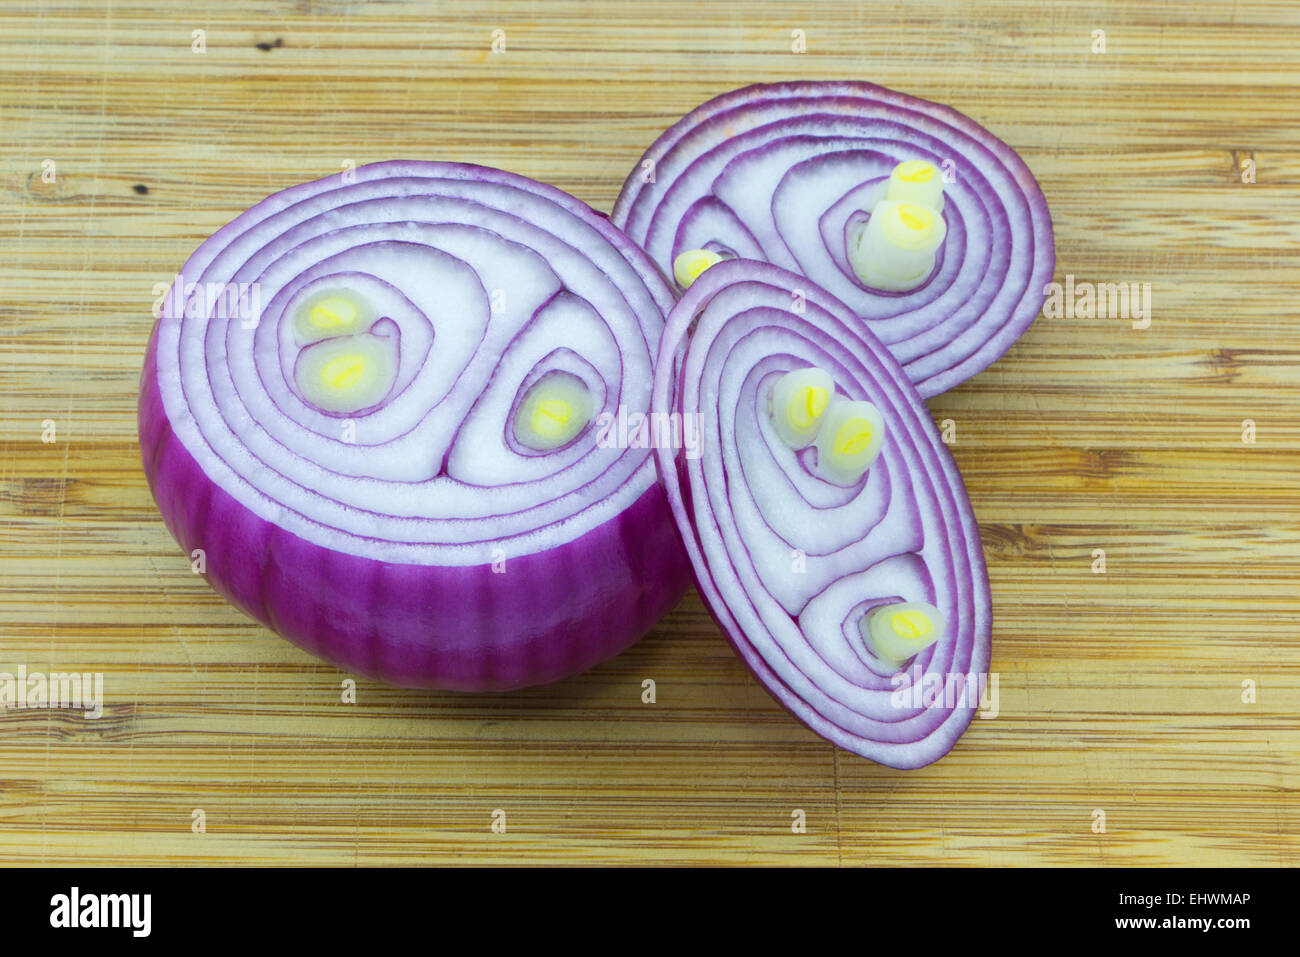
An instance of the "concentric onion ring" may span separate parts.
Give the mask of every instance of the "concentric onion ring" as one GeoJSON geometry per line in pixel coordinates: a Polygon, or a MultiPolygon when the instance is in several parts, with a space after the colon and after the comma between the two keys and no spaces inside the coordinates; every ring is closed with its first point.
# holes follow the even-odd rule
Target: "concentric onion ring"
{"type": "Polygon", "coordinates": [[[598,213],[561,191],[510,173],[457,164],[390,161],[278,192],[218,231],[193,254],[164,303],[150,342],[142,378],[139,417],[141,447],[149,482],[168,527],[187,552],[202,548],[206,575],[217,590],[255,618],[314,653],[353,670],[399,684],[475,690],[514,688],[575,674],[626,648],[682,597],[689,577],[649,450],[601,443],[594,423],[556,448],[521,446],[514,425],[532,386],[553,373],[587,396],[599,415],[648,410],[652,364],[672,294],[649,261],[598,213]],[[351,413],[337,403],[362,387],[370,390],[351,413]],[[303,338],[305,315],[325,329],[303,338]]]}
{"type": "Polygon", "coordinates": [[[872,760],[901,769],[921,766],[944,756],[967,726],[979,702],[990,654],[991,606],[980,538],[962,480],[922,401],[897,362],[841,302],[797,275],[762,262],[725,261],[703,272],[670,313],[655,371],[653,413],[697,420],[701,453],[695,458],[664,447],[656,451],[672,509],[692,563],[699,592],[742,659],[780,702],[825,739],[872,760]],[[809,470],[807,458],[781,442],[767,410],[774,384],[790,371],[812,366],[828,371],[844,398],[873,404],[887,431],[879,456],[855,486],[826,483],[809,470]],[[863,618],[877,608],[905,602],[928,602],[947,620],[946,632],[902,670],[882,664],[860,637],[863,618]]]}
{"type": "Polygon", "coordinates": [[[1013,150],[975,122],[953,109],[863,82],[796,82],[752,86],[723,95],[698,107],[658,138],[629,176],[613,210],[612,221],[643,246],[667,276],[677,255],[694,248],[765,261],[802,274],[846,303],[899,360],[923,397],[937,395],[979,372],[1006,351],[1038,315],[1054,268],[1053,232],[1047,204],[1032,174],[1013,150]],[[866,286],[849,263],[845,238],[865,215],[896,163],[924,159],[943,171],[947,233],[934,273],[920,287],[900,294],[866,286]]]}

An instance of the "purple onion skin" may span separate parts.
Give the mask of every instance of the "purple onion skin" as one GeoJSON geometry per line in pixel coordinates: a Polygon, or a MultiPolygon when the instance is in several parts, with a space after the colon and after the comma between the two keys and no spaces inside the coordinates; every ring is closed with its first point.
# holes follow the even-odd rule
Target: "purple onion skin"
{"type": "Polygon", "coordinates": [[[219,594],[262,624],[307,651],[351,672],[400,686],[468,691],[503,691],[556,681],[580,673],[628,649],[680,600],[689,586],[690,570],[661,485],[653,484],[631,507],[581,537],[541,553],[509,558],[507,574],[494,573],[490,565],[450,567],[389,563],[321,547],[256,516],[208,477],[172,430],[158,389],[156,323],[142,371],[138,416],[140,449],[149,486],[168,529],[187,555],[202,547],[205,555],[205,578],[219,594]],[[610,586],[611,582],[634,582],[636,587],[610,586]]]}

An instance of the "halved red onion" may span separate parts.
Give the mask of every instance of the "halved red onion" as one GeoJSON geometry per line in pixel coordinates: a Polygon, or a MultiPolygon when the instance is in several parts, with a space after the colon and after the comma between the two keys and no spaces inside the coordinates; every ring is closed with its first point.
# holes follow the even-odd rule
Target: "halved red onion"
{"type": "Polygon", "coordinates": [[[698,427],[697,455],[663,444],[656,451],[677,526],[683,535],[700,594],[739,655],[771,693],[814,731],[845,749],[898,769],[922,766],[948,753],[978,707],[990,656],[991,605],[980,537],[961,477],[922,400],[895,359],[843,303],[794,273],[753,260],[724,261],[704,271],[670,313],[654,375],[653,415],[698,427]],[[772,399],[789,372],[812,368],[827,372],[836,392],[795,411],[831,418],[837,403],[870,403],[879,417],[861,420],[863,449],[875,421],[885,428],[877,459],[851,484],[823,479],[817,460],[825,441],[796,451],[774,421],[786,398],[772,399]],[[905,661],[896,647],[878,648],[865,627],[876,613],[902,613],[901,626],[920,609],[931,612],[914,620],[933,627],[939,639],[905,661]]]}
{"type": "Polygon", "coordinates": [[[187,553],[200,549],[211,585],[248,614],[305,648],[348,669],[398,684],[471,690],[504,689],[556,680],[617,654],[645,633],[685,593],[690,577],[649,450],[600,441],[599,417],[648,411],[652,368],[672,292],[645,256],[593,209],[557,189],[502,171],[447,163],[389,161],[275,193],[219,231],[194,253],[163,304],[144,362],[139,410],[140,443],[149,483],[168,527],[187,553]]]}
{"type": "Polygon", "coordinates": [[[1035,179],[1018,155],[990,132],[954,109],[863,82],[793,82],[752,86],[728,93],[699,106],[658,138],[629,175],[610,217],[671,277],[677,256],[695,249],[770,262],[807,277],[846,303],[891,350],[923,397],[939,394],[982,370],[1009,348],[1039,314],[1054,267],[1053,233],[1047,204],[1035,179]],[[942,218],[947,228],[929,277],[905,293],[867,286],[849,258],[897,164],[925,160],[943,177],[942,218]]]}

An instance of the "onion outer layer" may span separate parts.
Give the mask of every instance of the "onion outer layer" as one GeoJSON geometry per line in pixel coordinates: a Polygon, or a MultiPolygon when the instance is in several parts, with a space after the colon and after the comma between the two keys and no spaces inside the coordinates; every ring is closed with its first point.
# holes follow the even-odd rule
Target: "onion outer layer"
{"type": "MultiPolygon", "coordinates": [[[[291,504],[276,500],[248,476],[213,478],[224,453],[246,453],[236,429],[267,428],[270,422],[211,423],[213,408],[192,405],[191,395],[205,394],[178,367],[177,343],[202,341],[205,387],[227,367],[256,361],[208,342],[221,332],[215,312],[189,318],[169,293],[149,341],[142,374],[138,418],[142,459],[150,487],[167,527],[188,555],[201,548],[204,575],[219,593],[267,627],[338,666],[398,685],[477,691],[502,690],[549,682],[583,671],[629,647],[678,601],[690,583],[685,561],[649,451],[569,450],[576,463],[589,453],[621,470],[602,495],[593,480],[591,501],[572,505],[572,516],[542,513],[541,524],[503,541],[502,567],[494,567],[492,538],[475,525],[476,540],[459,551],[455,540],[427,547],[452,555],[450,562],[389,560],[384,551],[416,555],[424,545],[367,540],[365,521],[344,532],[297,508],[320,490],[304,488],[291,504]],[[216,450],[195,417],[208,417],[216,450]],[[587,529],[578,523],[584,512],[595,515],[587,529]],[[200,323],[187,341],[183,323],[200,323]],[[528,549],[539,538],[550,547],[528,549]]],[[[598,213],[557,189],[509,173],[458,164],[394,162],[365,167],[274,194],[216,233],[193,254],[179,281],[231,283],[264,277],[311,242],[334,243],[349,228],[359,228],[367,242],[398,233],[406,243],[419,234],[421,205],[446,200],[443,209],[459,208],[519,234],[508,240],[474,223],[472,241],[509,252],[529,245],[560,252],[563,263],[553,262],[563,292],[570,280],[634,313],[648,368],[671,294],[646,258],[598,213]],[[511,222],[511,210],[529,210],[536,221],[511,222]]],[[[321,447],[304,424],[280,426],[312,452],[321,447]]],[[[364,499],[365,507],[382,513],[389,495],[381,485],[364,499]]],[[[339,489],[353,493],[363,482],[345,473],[327,473],[339,489]]],[[[287,283],[269,284],[260,322],[269,322],[265,306],[287,283]]],[[[319,264],[307,257],[293,276],[293,282],[319,264]]],[[[227,331],[236,347],[253,340],[240,338],[227,315],[227,331]]],[[[401,494],[410,483],[386,486],[401,494]]],[[[624,394],[605,396],[612,407],[624,394]]],[[[519,253],[525,266],[537,256],[519,253]]],[[[248,403],[237,393],[226,401],[248,403]]]]}

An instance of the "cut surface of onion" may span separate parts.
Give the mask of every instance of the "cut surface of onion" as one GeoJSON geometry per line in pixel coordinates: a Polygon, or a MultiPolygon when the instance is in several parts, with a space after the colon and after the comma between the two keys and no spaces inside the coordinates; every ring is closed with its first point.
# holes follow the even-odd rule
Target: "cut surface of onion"
{"type": "Polygon", "coordinates": [[[843,303],[798,275],[765,263],[742,259],[718,263],[699,275],[669,315],[656,366],[651,414],[696,421],[699,455],[680,454],[669,446],[656,449],[659,467],[701,596],[742,659],[774,696],[814,731],[845,749],[898,769],[924,766],[947,753],[979,707],[990,656],[991,606],[981,542],[963,482],[921,398],[893,357],[843,303]],[[817,461],[830,435],[846,456],[867,454],[865,471],[828,480],[817,461]]]}
{"type": "Polygon", "coordinates": [[[145,472],[166,524],[188,554],[202,550],[205,575],[219,592],[270,628],[342,667],[397,684],[470,690],[508,689],[571,676],[627,648],[681,598],[690,577],[650,450],[597,440],[600,417],[648,412],[652,367],[672,293],[651,262],[601,215],[562,191],[513,174],[462,164],[396,161],[368,166],[276,193],[219,230],[192,255],[165,299],[146,354],[138,408],[145,472]]]}
{"type": "Polygon", "coordinates": [[[727,93],[698,107],[659,137],[629,175],[610,217],[671,277],[678,258],[693,250],[766,261],[803,275],[847,304],[898,359],[923,397],[938,395],[987,367],[1022,335],[1040,311],[1054,268],[1053,232],[1047,204],[1034,177],[1015,151],[974,121],[951,108],[867,83],[807,81],[753,86],[727,93]]]}

